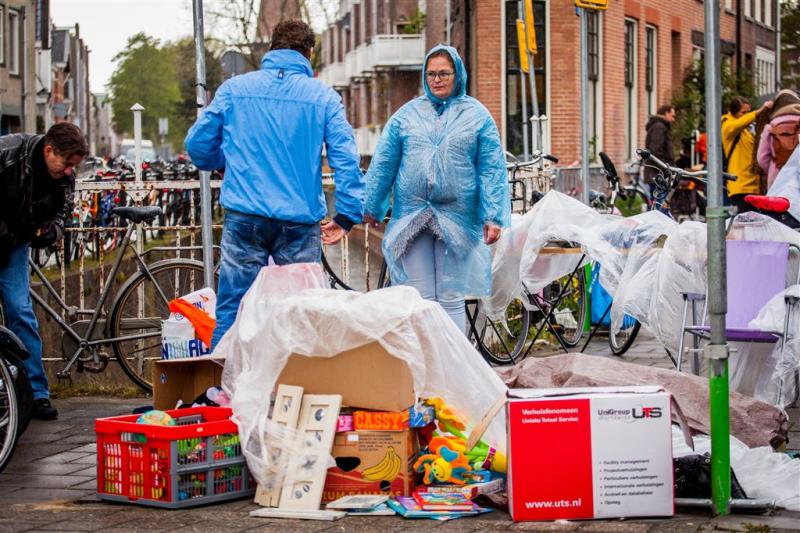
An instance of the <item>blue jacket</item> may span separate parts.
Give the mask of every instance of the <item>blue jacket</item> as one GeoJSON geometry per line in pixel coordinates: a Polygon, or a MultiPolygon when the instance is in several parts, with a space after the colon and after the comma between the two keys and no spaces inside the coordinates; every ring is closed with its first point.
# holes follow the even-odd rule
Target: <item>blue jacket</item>
{"type": "Polygon", "coordinates": [[[489,249],[482,241],[485,222],[504,227],[510,224],[510,203],[504,153],[497,128],[487,109],[475,99],[466,95],[467,75],[462,61],[454,48],[440,45],[431,50],[425,60],[435,51],[446,50],[453,60],[456,72],[453,93],[444,101],[432,94],[423,73],[424,95],[411,100],[394,114],[384,128],[367,175],[367,196],[366,213],[381,221],[392,203],[392,215],[383,238],[383,251],[393,283],[404,284],[407,278],[401,258],[409,244],[421,231],[428,230],[444,241],[447,253],[444,268],[444,287],[475,296],[488,295],[491,291],[491,258],[489,249]]]}
{"type": "Polygon", "coordinates": [[[321,155],[324,142],[329,163],[335,171],[337,223],[349,230],[352,224],[362,222],[365,185],[361,172],[352,128],[346,119],[341,99],[336,92],[315,79],[308,59],[294,50],[282,49],[269,52],[264,56],[260,70],[231,78],[219,87],[213,100],[189,131],[185,141],[187,151],[199,169],[210,170],[225,167],[221,196],[223,208],[238,212],[300,223],[320,222],[327,212],[321,177],[321,155]]]}

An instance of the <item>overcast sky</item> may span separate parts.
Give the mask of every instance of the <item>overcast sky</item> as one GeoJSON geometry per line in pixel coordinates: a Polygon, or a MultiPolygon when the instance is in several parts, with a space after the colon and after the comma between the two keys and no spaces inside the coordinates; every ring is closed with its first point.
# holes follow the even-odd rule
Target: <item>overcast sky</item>
{"type": "Polygon", "coordinates": [[[51,5],[51,17],[56,27],[73,26],[77,22],[80,27],[80,34],[86,44],[90,49],[90,83],[92,92],[105,92],[105,87],[115,67],[112,58],[125,47],[128,38],[141,31],[164,41],[176,39],[193,33],[191,0],[52,0],[51,5]]]}

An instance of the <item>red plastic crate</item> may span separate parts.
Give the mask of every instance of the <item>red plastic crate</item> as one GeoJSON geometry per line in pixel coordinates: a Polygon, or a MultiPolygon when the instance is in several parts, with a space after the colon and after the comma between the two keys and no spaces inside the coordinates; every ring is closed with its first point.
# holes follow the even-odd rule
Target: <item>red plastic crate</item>
{"type": "Polygon", "coordinates": [[[165,411],[177,421],[177,426],[156,426],[135,423],[140,414],[98,419],[94,422],[97,439],[97,494],[101,499],[167,508],[181,508],[251,496],[255,491],[255,483],[250,475],[241,450],[237,426],[230,420],[232,410],[214,406],[165,411]]]}

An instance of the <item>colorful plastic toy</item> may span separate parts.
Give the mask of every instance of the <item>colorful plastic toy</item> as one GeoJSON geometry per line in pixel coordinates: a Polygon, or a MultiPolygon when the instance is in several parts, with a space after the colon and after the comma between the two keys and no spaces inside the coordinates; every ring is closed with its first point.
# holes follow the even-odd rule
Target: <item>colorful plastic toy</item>
{"type": "Polygon", "coordinates": [[[427,485],[435,483],[450,483],[461,485],[466,484],[465,474],[471,472],[472,468],[463,452],[463,446],[459,449],[450,449],[450,445],[459,445],[453,438],[443,437],[434,437],[428,447],[430,453],[420,456],[413,466],[416,471],[424,473],[423,482],[427,485]]]}

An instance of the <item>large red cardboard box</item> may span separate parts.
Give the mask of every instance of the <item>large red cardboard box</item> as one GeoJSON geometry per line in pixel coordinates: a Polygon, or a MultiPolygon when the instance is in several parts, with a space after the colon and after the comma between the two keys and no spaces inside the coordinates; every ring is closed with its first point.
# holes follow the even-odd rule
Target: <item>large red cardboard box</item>
{"type": "Polygon", "coordinates": [[[509,469],[508,492],[511,516],[516,521],[605,518],[643,516],[671,516],[674,512],[670,401],[670,395],[660,387],[605,387],[578,389],[521,389],[509,391],[508,414],[509,469]]]}
{"type": "Polygon", "coordinates": [[[396,496],[410,496],[414,487],[415,474],[412,468],[418,454],[418,446],[414,430],[405,429],[401,431],[353,431],[336,433],[332,454],[338,466],[328,470],[322,502],[333,501],[344,496],[358,494],[374,494],[396,496]]]}

